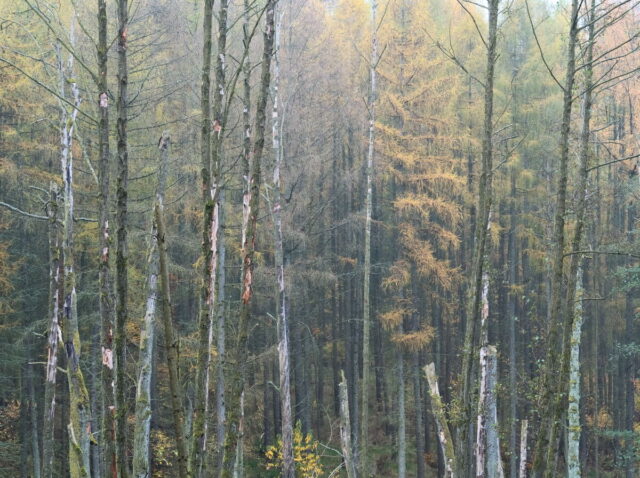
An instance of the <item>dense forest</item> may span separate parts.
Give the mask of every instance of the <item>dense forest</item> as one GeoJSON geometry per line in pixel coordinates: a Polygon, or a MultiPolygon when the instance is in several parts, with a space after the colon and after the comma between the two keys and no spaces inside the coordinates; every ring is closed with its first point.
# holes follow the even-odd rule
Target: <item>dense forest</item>
{"type": "Polygon", "coordinates": [[[0,473],[11,478],[451,477],[465,478],[640,477],[640,222],[640,4],[638,0],[59,0],[0,0],[0,473]]]}

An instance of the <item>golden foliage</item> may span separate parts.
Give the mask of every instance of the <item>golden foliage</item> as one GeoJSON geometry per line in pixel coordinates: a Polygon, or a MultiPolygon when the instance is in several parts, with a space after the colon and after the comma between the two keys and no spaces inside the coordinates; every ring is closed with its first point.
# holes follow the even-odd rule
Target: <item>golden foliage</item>
{"type": "MultiPolygon", "coordinates": [[[[313,439],[312,434],[303,435],[300,421],[298,421],[294,429],[293,438],[293,448],[296,476],[303,478],[316,478],[322,475],[323,469],[318,451],[319,442],[313,439]]],[[[282,467],[283,459],[283,443],[281,438],[279,438],[276,445],[271,447],[264,453],[267,460],[266,466],[267,470],[278,469],[282,467]]]]}
{"type": "Polygon", "coordinates": [[[429,326],[424,326],[422,329],[412,332],[401,334],[396,334],[390,340],[402,348],[412,352],[417,352],[423,349],[433,340],[435,333],[434,329],[429,326]]]}

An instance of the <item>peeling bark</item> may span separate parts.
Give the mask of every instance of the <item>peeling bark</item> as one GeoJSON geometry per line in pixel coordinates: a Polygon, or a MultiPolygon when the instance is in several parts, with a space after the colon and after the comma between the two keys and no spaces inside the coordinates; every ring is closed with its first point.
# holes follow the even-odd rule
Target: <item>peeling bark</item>
{"type": "Polygon", "coordinates": [[[423,368],[429,385],[431,402],[433,412],[438,432],[438,438],[440,445],[445,466],[445,478],[455,478],[464,474],[458,474],[456,458],[451,435],[438,385],[434,363],[430,363],[423,368]]]}

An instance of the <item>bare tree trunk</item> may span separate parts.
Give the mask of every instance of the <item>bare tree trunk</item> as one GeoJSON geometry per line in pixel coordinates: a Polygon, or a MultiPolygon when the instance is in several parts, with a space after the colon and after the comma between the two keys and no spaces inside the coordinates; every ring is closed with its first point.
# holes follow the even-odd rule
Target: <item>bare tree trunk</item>
{"type": "Polygon", "coordinates": [[[438,437],[445,465],[445,478],[454,478],[464,476],[458,470],[458,464],[456,460],[452,438],[438,386],[434,363],[430,363],[423,368],[429,385],[431,402],[434,417],[438,431],[438,437]]]}
{"type": "Polygon", "coordinates": [[[580,456],[580,436],[581,432],[580,417],[580,383],[581,379],[580,366],[580,349],[583,317],[582,312],[582,298],[583,294],[582,283],[582,269],[579,268],[577,274],[573,327],[571,339],[570,377],[568,407],[568,423],[569,427],[567,433],[567,465],[568,469],[567,474],[567,478],[579,478],[581,475],[580,456]]]}
{"type": "Polygon", "coordinates": [[[339,385],[340,415],[340,438],[344,462],[348,478],[357,478],[357,473],[355,464],[353,458],[351,438],[351,427],[349,410],[347,384],[343,371],[341,371],[341,381],[339,385]]]}
{"type": "Polygon", "coordinates": [[[260,93],[256,110],[256,129],[253,150],[248,213],[245,219],[249,222],[243,223],[243,236],[242,253],[243,261],[241,277],[241,300],[236,341],[229,364],[228,391],[229,405],[227,409],[227,428],[225,438],[222,473],[222,478],[231,478],[233,471],[234,457],[240,436],[239,424],[240,400],[244,386],[244,378],[243,365],[246,361],[248,329],[253,285],[253,271],[257,220],[260,202],[261,164],[265,142],[266,108],[271,77],[270,72],[275,30],[274,11],[277,0],[268,0],[266,7],[266,25],[264,35],[264,48],[262,64],[260,93]]]}
{"type": "Polygon", "coordinates": [[[109,217],[110,179],[110,167],[108,89],[107,79],[108,65],[107,9],[105,0],[98,0],[98,43],[97,48],[98,68],[97,85],[99,93],[98,102],[100,115],[99,126],[99,139],[100,221],[99,235],[100,253],[99,286],[100,301],[102,366],[101,370],[102,392],[102,422],[101,444],[104,476],[117,478],[115,451],[114,407],[113,342],[113,300],[111,287],[109,217]]]}
{"type": "Polygon", "coordinates": [[[282,185],[283,148],[281,143],[280,132],[281,127],[279,113],[280,99],[279,90],[280,70],[279,55],[282,13],[279,13],[276,5],[274,16],[278,19],[275,22],[275,48],[273,56],[274,68],[272,94],[272,147],[275,160],[273,176],[274,183],[273,188],[274,193],[273,212],[275,231],[275,262],[277,282],[275,295],[277,324],[280,400],[282,415],[282,447],[283,459],[282,478],[295,478],[295,467],[293,447],[293,431],[290,380],[289,327],[287,312],[287,299],[286,295],[283,238],[281,189],[282,185]]]}
{"type": "Polygon", "coordinates": [[[371,54],[369,70],[370,74],[370,88],[368,105],[369,115],[369,133],[366,174],[366,194],[364,268],[363,315],[363,330],[362,359],[363,363],[361,397],[362,401],[361,412],[360,454],[359,463],[362,478],[368,478],[370,473],[369,450],[369,395],[371,368],[371,337],[370,286],[371,264],[371,232],[373,193],[373,170],[375,139],[375,105],[377,92],[376,87],[376,69],[378,60],[377,41],[377,0],[373,0],[371,4],[371,54]]]}
{"type": "MultiPolygon", "coordinates": [[[[80,102],[79,88],[73,81],[70,85],[74,106],[69,113],[65,104],[61,104],[61,159],[63,182],[64,206],[63,227],[64,287],[64,298],[62,318],[60,326],[64,333],[63,339],[67,358],[67,378],[69,389],[69,421],[68,425],[69,447],[69,472],[71,478],[80,478],[89,477],[90,469],[89,438],[90,414],[90,403],[80,364],[81,345],[78,328],[76,285],[74,265],[74,215],[73,162],[72,147],[74,130],[80,102]]],[[[70,57],[65,70],[60,53],[60,48],[56,47],[56,51],[59,63],[61,97],[65,96],[66,85],[73,72],[73,57],[70,57]]],[[[73,44],[73,24],[72,22],[71,33],[73,44]]]]}
{"type": "MultiPolygon", "coordinates": [[[[133,451],[133,478],[148,478],[151,474],[150,443],[151,419],[152,412],[151,405],[151,381],[155,344],[156,314],[158,295],[159,258],[157,225],[154,217],[150,233],[150,242],[148,256],[148,291],[144,321],[140,333],[139,372],[136,393],[135,421],[133,451]]],[[[156,193],[157,201],[163,204],[166,181],[170,139],[165,131],[160,139],[159,146],[161,156],[156,193]]]]}
{"type": "Polygon", "coordinates": [[[50,186],[50,199],[47,208],[47,215],[49,219],[50,286],[49,295],[49,316],[50,322],[48,335],[47,360],[45,383],[43,433],[43,444],[42,477],[47,478],[53,478],[55,451],[55,428],[56,388],[58,360],[58,346],[62,341],[62,332],[60,328],[60,304],[63,291],[62,286],[62,263],[60,239],[58,205],[58,188],[55,182],[51,181],[50,186]]]}
{"type": "Polygon", "coordinates": [[[500,0],[488,0],[489,13],[486,70],[484,88],[484,120],[482,146],[482,167],[478,186],[477,219],[475,227],[471,277],[467,295],[466,322],[464,336],[462,374],[462,391],[463,420],[457,431],[457,455],[459,459],[460,472],[465,476],[471,475],[471,450],[468,444],[472,412],[473,368],[472,363],[477,351],[477,347],[474,339],[480,316],[480,303],[483,285],[483,277],[487,247],[488,227],[492,202],[493,140],[493,105],[494,73],[497,54],[497,26],[500,0]]]}
{"type": "Polygon", "coordinates": [[[175,334],[172,319],[172,311],[169,282],[168,264],[166,240],[166,231],[163,214],[163,203],[158,201],[155,206],[154,214],[157,227],[160,273],[162,297],[162,317],[169,374],[169,387],[171,398],[171,405],[173,417],[173,425],[178,455],[178,468],[180,478],[190,478],[192,474],[187,465],[188,456],[185,435],[185,427],[184,410],[182,405],[178,371],[178,340],[175,334]]]}
{"type": "Polygon", "coordinates": [[[116,292],[115,355],[115,443],[117,469],[119,478],[125,478],[129,475],[127,452],[127,410],[125,377],[126,357],[126,333],[128,289],[127,267],[128,259],[127,240],[128,218],[127,208],[128,196],[128,141],[127,137],[128,103],[127,37],[128,33],[128,0],[118,0],[117,4],[118,24],[118,36],[117,40],[118,62],[117,133],[117,149],[118,153],[117,170],[117,207],[116,212],[117,234],[116,261],[116,292]]]}
{"type": "Polygon", "coordinates": [[[528,420],[522,420],[521,423],[520,449],[520,456],[519,473],[518,478],[527,478],[527,446],[528,424],[528,420]]]}

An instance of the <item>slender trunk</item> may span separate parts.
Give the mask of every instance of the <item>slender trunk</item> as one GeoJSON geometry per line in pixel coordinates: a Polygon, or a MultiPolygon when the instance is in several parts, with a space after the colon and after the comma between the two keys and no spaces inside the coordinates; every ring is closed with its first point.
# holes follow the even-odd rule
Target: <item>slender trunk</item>
{"type": "MultiPolygon", "coordinates": [[[[90,472],[89,436],[90,412],[89,398],[80,364],[81,345],[78,328],[76,281],[74,265],[74,201],[73,178],[73,138],[79,106],[81,102],[79,89],[77,84],[68,80],[73,74],[73,59],[71,55],[65,67],[58,44],[56,50],[59,73],[59,90],[62,97],[66,96],[67,85],[69,85],[73,103],[73,108],[69,112],[66,104],[61,103],[60,152],[63,182],[64,211],[63,216],[63,241],[62,246],[64,267],[62,316],[60,322],[60,327],[63,332],[63,339],[67,360],[67,379],[69,391],[69,422],[67,426],[69,442],[69,473],[71,478],[88,477],[90,472]]],[[[72,21],[71,28],[71,43],[74,44],[74,25],[72,21]]]]}
{"type": "Polygon", "coordinates": [[[369,446],[369,395],[371,368],[371,337],[370,286],[371,264],[371,234],[373,191],[373,174],[375,127],[376,75],[376,69],[378,60],[377,43],[377,0],[373,0],[371,6],[371,55],[369,68],[370,72],[370,94],[368,103],[369,117],[369,133],[366,175],[366,195],[364,265],[363,318],[362,370],[361,397],[362,401],[361,412],[360,453],[359,462],[362,477],[367,478],[370,473],[369,446]]]}
{"type": "MultiPolygon", "coordinates": [[[[569,142],[575,73],[575,53],[578,31],[578,13],[580,1],[572,0],[569,37],[567,51],[567,65],[563,96],[563,111],[560,140],[560,159],[553,239],[555,249],[553,255],[550,314],[550,327],[548,336],[547,355],[542,373],[541,422],[537,435],[533,466],[533,477],[551,477],[553,472],[552,462],[562,413],[559,389],[563,385],[554,382],[561,353],[561,324],[563,277],[563,266],[565,239],[564,231],[567,193],[567,180],[569,156],[569,142]],[[554,403],[560,412],[560,417],[554,412],[554,403]]],[[[557,382],[563,382],[563,376],[559,375],[557,382]]]]}
{"type": "Polygon", "coordinates": [[[396,351],[398,366],[398,433],[398,478],[406,478],[406,427],[405,404],[405,388],[403,356],[402,351],[396,351]]]}
{"type": "Polygon", "coordinates": [[[100,253],[99,286],[100,301],[102,366],[101,370],[102,392],[102,428],[101,441],[104,477],[117,478],[115,451],[114,407],[113,370],[113,300],[111,287],[109,217],[110,183],[110,167],[108,89],[107,79],[108,67],[107,13],[106,0],[98,0],[98,43],[97,47],[98,69],[98,103],[100,115],[99,126],[99,139],[100,221],[99,235],[100,253]]]}
{"type": "Polygon", "coordinates": [[[527,478],[527,447],[528,425],[528,420],[522,420],[521,423],[520,448],[519,467],[519,471],[518,478],[527,478]]]}
{"type": "Polygon", "coordinates": [[[512,287],[516,285],[516,263],[517,259],[516,244],[516,226],[517,222],[516,209],[516,176],[515,169],[511,168],[511,190],[509,220],[508,245],[508,284],[511,288],[508,292],[507,302],[506,319],[509,325],[509,453],[509,464],[510,478],[517,478],[517,466],[517,381],[516,330],[517,317],[516,316],[516,295],[513,290],[512,287]]]}
{"type": "Polygon", "coordinates": [[[118,35],[117,42],[118,64],[117,131],[117,198],[116,221],[117,225],[116,270],[116,290],[115,361],[115,438],[116,464],[119,478],[125,478],[129,475],[127,449],[127,408],[125,376],[127,342],[126,337],[126,325],[128,314],[128,281],[127,274],[128,252],[127,247],[128,213],[127,209],[128,195],[128,141],[127,137],[128,107],[128,78],[127,55],[128,17],[128,0],[118,0],[117,4],[118,24],[118,35]]]}
{"type": "Polygon", "coordinates": [[[348,399],[347,384],[344,372],[341,371],[341,381],[339,385],[340,415],[340,438],[343,455],[344,464],[348,478],[357,478],[357,472],[352,453],[351,432],[351,428],[348,399]]]}
{"type": "Polygon", "coordinates": [[[463,350],[462,379],[462,394],[461,398],[464,419],[458,429],[457,453],[461,472],[464,476],[471,475],[471,449],[467,445],[472,412],[473,392],[473,359],[476,355],[477,348],[474,338],[480,315],[480,301],[482,292],[484,267],[487,246],[488,228],[492,199],[493,121],[493,103],[494,73],[497,54],[497,25],[500,0],[488,0],[489,14],[487,53],[485,83],[483,136],[482,143],[482,167],[478,186],[477,219],[475,226],[471,279],[467,295],[466,320],[463,350]]]}
{"type": "Polygon", "coordinates": [[[426,474],[425,449],[425,439],[423,421],[423,410],[422,406],[423,400],[421,394],[421,386],[419,362],[419,353],[416,351],[413,355],[413,378],[415,418],[415,431],[416,461],[417,467],[416,478],[425,478],[426,474]]]}
{"type": "Polygon", "coordinates": [[[174,330],[172,318],[172,310],[170,293],[166,237],[166,229],[164,223],[163,203],[158,201],[155,206],[154,216],[157,228],[161,288],[162,294],[162,317],[169,374],[169,387],[171,398],[170,405],[172,409],[174,434],[176,442],[179,476],[183,478],[188,478],[192,476],[187,466],[187,446],[185,436],[185,425],[184,410],[182,405],[178,369],[178,340],[174,330]]]}
{"type": "Polygon", "coordinates": [[[273,178],[274,182],[273,189],[274,193],[273,214],[275,229],[275,263],[277,280],[275,297],[277,310],[277,325],[280,399],[282,414],[282,447],[283,459],[282,478],[295,478],[295,467],[293,447],[293,431],[290,380],[289,331],[285,278],[281,195],[282,179],[281,175],[283,158],[283,152],[280,135],[280,129],[279,106],[280,102],[279,91],[280,69],[279,57],[281,24],[282,14],[278,13],[276,5],[275,50],[273,56],[274,69],[272,93],[273,106],[272,111],[272,147],[275,160],[273,178]]]}
{"type": "MultiPolygon", "coordinates": [[[[216,448],[215,452],[216,460],[216,469],[219,471],[221,464],[222,451],[224,443],[225,429],[225,391],[224,368],[226,352],[226,316],[225,297],[226,275],[225,269],[226,259],[226,253],[225,236],[221,232],[218,244],[219,253],[218,262],[218,285],[217,308],[217,335],[216,339],[217,347],[216,392],[216,448]]],[[[220,228],[223,232],[225,225],[225,217],[224,213],[225,195],[224,190],[221,190],[219,198],[219,220],[220,228]]]]}
{"type": "MultiPolygon", "coordinates": [[[[159,272],[158,238],[156,222],[153,218],[152,223],[148,256],[148,277],[147,288],[148,292],[144,320],[140,334],[139,370],[136,394],[135,419],[133,453],[133,478],[145,478],[151,475],[150,444],[151,418],[152,413],[151,404],[151,380],[153,369],[154,348],[156,323],[156,312],[158,296],[158,289],[157,285],[159,272]]],[[[156,192],[157,201],[163,204],[167,172],[170,139],[166,131],[161,137],[159,145],[161,160],[158,175],[158,182],[156,192]]]]}
{"type": "Polygon", "coordinates": [[[430,396],[433,413],[438,432],[438,437],[445,465],[445,478],[454,478],[462,476],[462,473],[458,472],[458,467],[451,434],[441,396],[439,390],[434,363],[431,363],[423,368],[430,388],[430,396]]]}
{"type": "MultiPolygon", "coordinates": [[[[40,445],[38,423],[38,414],[36,397],[34,383],[34,371],[32,366],[29,366],[28,381],[29,379],[29,405],[31,429],[31,442],[33,474],[33,478],[41,478],[41,460],[40,445]]],[[[32,348],[30,344],[28,348],[32,348]]]]}
{"type": "Polygon", "coordinates": [[[45,378],[45,387],[43,433],[42,474],[43,478],[53,478],[55,451],[55,431],[56,389],[58,358],[58,346],[62,341],[62,332],[60,328],[60,304],[62,293],[62,262],[60,242],[58,203],[58,188],[55,182],[51,181],[50,186],[50,199],[47,209],[49,221],[50,279],[49,304],[49,314],[50,322],[48,336],[46,377],[45,378]]]}
{"type": "Polygon", "coordinates": [[[579,267],[577,275],[575,298],[574,317],[571,339],[570,376],[568,405],[568,409],[567,452],[567,465],[568,469],[567,474],[567,478],[579,478],[581,475],[580,458],[580,436],[581,432],[580,417],[580,384],[581,380],[580,365],[580,349],[583,317],[582,310],[582,298],[583,294],[582,285],[582,271],[579,267]]]}
{"type": "Polygon", "coordinates": [[[222,478],[231,478],[233,470],[234,456],[240,436],[239,424],[240,400],[244,386],[244,378],[243,365],[246,361],[248,330],[253,284],[253,273],[256,232],[260,201],[261,163],[265,143],[266,109],[271,77],[270,70],[274,39],[274,11],[277,0],[268,0],[266,7],[266,26],[264,34],[264,48],[262,64],[260,93],[256,110],[256,129],[252,157],[252,167],[250,183],[250,194],[247,218],[248,223],[242,225],[246,232],[243,236],[242,253],[243,261],[241,277],[241,300],[237,330],[236,342],[231,352],[228,385],[229,402],[227,420],[228,428],[226,432],[223,459],[222,478]]]}

